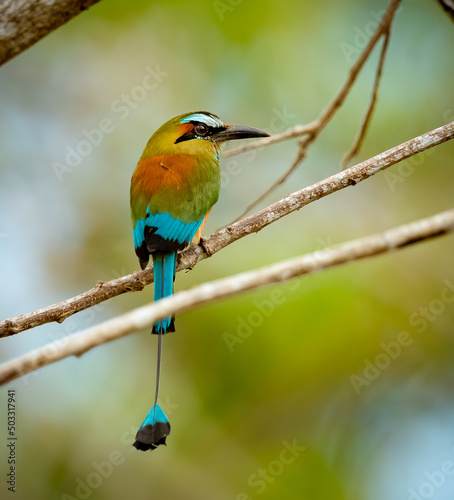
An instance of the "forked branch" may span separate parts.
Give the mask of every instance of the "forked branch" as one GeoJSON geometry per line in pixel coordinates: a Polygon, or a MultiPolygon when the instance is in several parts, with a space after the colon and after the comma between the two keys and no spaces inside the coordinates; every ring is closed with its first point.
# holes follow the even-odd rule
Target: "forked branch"
{"type": "Polygon", "coordinates": [[[358,149],[364,137],[373,111],[389,39],[391,24],[395,16],[401,0],[391,0],[380,22],[363,51],[356,62],[350,69],[348,76],[344,84],[336,96],[316,120],[304,126],[298,125],[280,134],[276,134],[269,137],[252,142],[226,152],[227,157],[287,140],[292,138],[305,136],[305,138],[299,141],[296,157],[288,169],[268,189],[249,205],[246,209],[234,222],[241,219],[266,198],[276,189],[286,181],[306,157],[306,153],[311,144],[315,141],[322,131],[335,115],[342,105],[350,92],[357,78],[380,38],[385,36],[373,91],[373,96],[362,127],[362,136],[359,140],[358,149]]]}

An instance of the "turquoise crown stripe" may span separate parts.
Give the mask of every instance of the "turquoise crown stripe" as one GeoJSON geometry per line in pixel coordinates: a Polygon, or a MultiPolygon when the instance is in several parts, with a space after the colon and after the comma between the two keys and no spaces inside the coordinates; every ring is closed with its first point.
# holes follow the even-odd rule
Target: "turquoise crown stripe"
{"type": "Polygon", "coordinates": [[[181,123],[187,123],[195,121],[203,123],[210,127],[214,127],[216,128],[225,126],[223,122],[218,118],[214,116],[203,113],[195,113],[188,116],[181,120],[181,123]]]}

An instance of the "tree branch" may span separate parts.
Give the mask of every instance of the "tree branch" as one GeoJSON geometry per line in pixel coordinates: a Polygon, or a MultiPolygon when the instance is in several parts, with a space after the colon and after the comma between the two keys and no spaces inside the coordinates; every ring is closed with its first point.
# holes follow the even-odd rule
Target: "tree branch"
{"type": "Polygon", "coordinates": [[[79,356],[97,346],[111,341],[152,325],[155,321],[170,315],[274,283],[279,283],[351,262],[387,253],[454,231],[454,209],[377,234],[348,242],[333,248],[329,248],[277,263],[269,266],[200,285],[194,288],[177,293],[170,297],[139,308],[63,339],[50,343],[43,347],[0,365],[0,386],[41,367],[73,355],[79,356]]]}
{"type": "MultiPolygon", "coordinates": [[[[278,187],[283,184],[296,169],[304,159],[308,148],[316,139],[338,110],[343,104],[364,65],[378,41],[384,35],[386,36],[385,45],[385,53],[391,25],[401,0],[391,0],[379,24],[368,43],[356,62],[351,68],[347,79],[339,92],[333,100],[322,113],[318,119],[305,126],[298,125],[280,134],[276,134],[270,137],[258,140],[251,143],[236,148],[226,152],[225,155],[230,156],[246,152],[297,137],[305,135],[308,136],[304,140],[299,142],[299,148],[295,159],[287,170],[276,182],[261,195],[249,205],[246,209],[234,222],[236,222],[242,218],[261,202],[278,187]]],[[[383,49],[381,58],[384,58],[383,49]]]]}
{"type": "MultiPolygon", "coordinates": [[[[401,144],[347,169],[287,196],[253,215],[220,230],[198,246],[193,245],[179,254],[177,270],[192,269],[198,262],[207,258],[236,241],[252,233],[256,233],[285,216],[315,201],[349,186],[353,186],[383,170],[408,158],[454,138],[454,121],[401,144]]],[[[56,304],[0,322],[0,337],[6,337],[43,324],[55,321],[60,322],[75,313],[123,293],[141,290],[153,281],[153,269],[147,269],[107,282],[98,282],[95,287],[77,296],[56,304]]]]}
{"type": "Polygon", "coordinates": [[[296,169],[305,158],[308,146],[310,145],[313,139],[313,134],[310,134],[303,140],[298,141],[298,151],[296,156],[290,166],[268,189],[257,198],[249,204],[239,217],[233,220],[233,223],[237,222],[246,216],[249,212],[263,201],[276,189],[281,185],[285,183],[288,178],[296,169]]]}
{"type": "Polygon", "coordinates": [[[454,23],[454,1],[452,0],[436,0],[439,5],[443,8],[446,13],[451,19],[454,23]]]}
{"type": "MultiPolygon", "coordinates": [[[[237,222],[263,201],[276,189],[286,181],[306,157],[307,149],[316,139],[344,102],[365,63],[381,36],[385,35],[385,43],[379,63],[380,73],[386,51],[392,21],[399,5],[401,0],[391,0],[379,24],[359,58],[350,70],[348,77],[342,88],[318,119],[304,127],[298,126],[288,130],[281,134],[276,135],[241,146],[228,152],[228,156],[244,152],[302,135],[306,135],[305,139],[298,142],[298,153],[290,166],[268,189],[252,202],[246,208],[233,222],[237,222]]],[[[372,104],[366,116],[366,122],[362,129],[364,133],[373,110],[374,98],[372,104]]]]}
{"type": "Polygon", "coordinates": [[[0,6],[0,55],[0,66],[30,47],[44,37],[100,0],[48,0],[44,2],[37,2],[18,0],[3,0],[0,6]]]}
{"type": "Polygon", "coordinates": [[[389,42],[390,34],[390,25],[388,30],[384,35],[383,45],[381,51],[370,102],[362,123],[358,134],[351,148],[344,156],[342,163],[342,167],[343,169],[347,168],[349,161],[357,155],[361,147],[367,132],[375,107],[377,100],[379,87],[380,83],[385,59],[389,42]]]}

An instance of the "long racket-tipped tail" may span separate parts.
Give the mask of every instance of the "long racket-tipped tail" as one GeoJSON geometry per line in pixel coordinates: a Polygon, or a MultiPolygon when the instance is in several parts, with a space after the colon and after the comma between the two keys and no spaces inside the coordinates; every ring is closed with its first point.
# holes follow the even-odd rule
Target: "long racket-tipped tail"
{"type": "MultiPolygon", "coordinates": [[[[166,317],[154,324],[152,333],[158,334],[158,342],[157,365],[155,397],[154,403],[138,431],[136,435],[136,439],[133,445],[137,449],[143,451],[156,449],[158,445],[166,444],[166,439],[170,432],[170,424],[168,419],[161,407],[157,404],[159,391],[162,353],[162,338],[163,334],[174,330],[174,321],[172,317],[166,317]]],[[[175,276],[176,264],[176,252],[168,253],[163,253],[157,252],[153,254],[154,276],[154,301],[173,295],[173,284],[175,276]]]]}
{"type": "Polygon", "coordinates": [[[136,439],[133,445],[137,449],[142,451],[153,450],[158,446],[166,443],[166,439],[170,432],[170,423],[165,413],[158,404],[158,397],[159,393],[162,353],[162,333],[158,333],[158,339],[157,362],[155,396],[154,403],[152,407],[140,427],[136,435],[136,439]]]}

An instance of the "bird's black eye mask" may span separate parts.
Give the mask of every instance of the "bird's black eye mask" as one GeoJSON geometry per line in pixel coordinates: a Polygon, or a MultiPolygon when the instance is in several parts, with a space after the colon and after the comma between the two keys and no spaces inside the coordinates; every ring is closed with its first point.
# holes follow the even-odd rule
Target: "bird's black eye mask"
{"type": "Polygon", "coordinates": [[[190,121],[194,126],[193,128],[178,138],[175,142],[175,144],[185,141],[195,139],[203,139],[210,140],[210,137],[222,131],[226,130],[226,127],[210,127],[204,123],[195,121],[190,121]]]}

